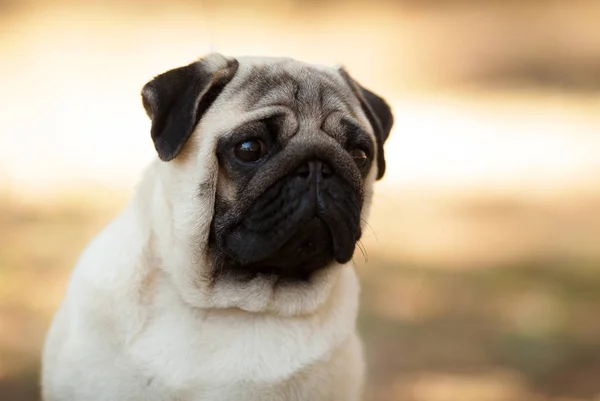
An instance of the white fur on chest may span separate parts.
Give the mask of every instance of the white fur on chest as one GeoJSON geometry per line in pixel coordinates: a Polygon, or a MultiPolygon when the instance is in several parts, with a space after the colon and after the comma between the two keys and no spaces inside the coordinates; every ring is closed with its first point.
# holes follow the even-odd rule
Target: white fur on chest
{"type": "Polygon", "coordinates": [[[136,367],[140,368],[149,376],[157,379],[169,388],[188,389],[208,389],[244,383],[266,387],[287,381],[294,375],[315,364],[326,362],[333,352],[354,334],[354,325],[357,307],[358,287],[355,275],[351,268],[346,268],[341,273],[328,303],[318,312],[310,315],[284,318],[271,314],[250,313],[238,310],[195,310],[184,304],[165,282],[159,283],[159,290],[151,308],[150,317],[144,330],[131,344],[128,351],[136,367]]]}

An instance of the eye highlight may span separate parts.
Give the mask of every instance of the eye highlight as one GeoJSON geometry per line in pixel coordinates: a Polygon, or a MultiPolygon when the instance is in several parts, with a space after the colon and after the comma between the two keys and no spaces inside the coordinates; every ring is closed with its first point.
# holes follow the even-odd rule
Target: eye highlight
{"type": "Polygon", "coordinates": [[[247,139],[235,145],[234,152],[236,158],[243,162],[250,163],[259,161],[266,153],[266,148],[265,144],[261,141],[257,139],[247,139]]]}
{"type": "Polygon", "coordinates": [[[356,148],[352,150],[351,149],[350,154],[359,169],[361,169],[367,165],[368,161],[368,157],[367,153],[363,150],[358,148],[356,148]]]}

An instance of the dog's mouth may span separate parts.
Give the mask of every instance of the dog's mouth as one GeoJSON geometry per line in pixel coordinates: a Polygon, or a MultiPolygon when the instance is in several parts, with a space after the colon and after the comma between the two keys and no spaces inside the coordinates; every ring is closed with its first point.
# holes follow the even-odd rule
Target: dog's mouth
{"type": "Polygon", "coordinates": [[[305,280],[309,278],[312,273],[334,262],[345,263],[349,261],[353,254],[356,242],[360,237],[360,225],[347,225],[348,221],[340,221],[329,213],[321,213],[315,212],[312,216],[295,225],[290,225],[289,221],[282,222],[286,229],[277,226],[273,226],[271,231],[260,233],[247,227],[243,224],[226,237],[226,246],[228,258],[228,267],[251,274],[264,274],[275,275],[283,279],[296,279],[305,280]]]}
{"type": "Polygon", "coordinates": [[[275,252],[264,259],[236,265],[251,274],[261,274],[274,275],[284,278],[304,280],[308,279],[311,273],[330,263],[334,258],[334,248],[331,233],[325,222],[317,217],[313,217],[299,227],[292,237],[275,252]]]}

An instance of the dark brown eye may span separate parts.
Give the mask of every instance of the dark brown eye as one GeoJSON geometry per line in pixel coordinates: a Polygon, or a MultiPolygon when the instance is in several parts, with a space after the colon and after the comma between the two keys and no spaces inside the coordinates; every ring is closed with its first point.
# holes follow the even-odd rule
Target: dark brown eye
{"type": "Polygon", "coordinates": [[[243,141],[236,145],[234,152],[236,157],[240,160],[244,162],[255,162],[259,160],[263,157],[266,152],[266,149],[264,145],[261,141],[254,139],[249,139],[243,141]]]}
{"type": "Polygon", "coordinates": [[[361,149],[353,149],[350,153],[350,154],[355,162],[359,169],[364,167],[367,163],[368,161],[368,157],[366,153],[366,152],[361,149]]]}

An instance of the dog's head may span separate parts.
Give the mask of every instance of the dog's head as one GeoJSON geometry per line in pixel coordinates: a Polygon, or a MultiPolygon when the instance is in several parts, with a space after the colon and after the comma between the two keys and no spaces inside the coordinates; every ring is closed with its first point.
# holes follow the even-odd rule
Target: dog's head
{"type": "Polygon", "coordinates": [[[146,84],[142,91],[143,104],[152,122],[151,133],[158,156],[164,162],[156,166],[160,188],[153,189],[160,201],[152,213],[161,262],[174,280],[187,302],[204,307],[235,307],[256,311],[270,310],[290,314],[310,311],[324,301],[340,268],[352,258],[371,200],[373,182],[383,176],[385,170],[384,145],[393,124],[392,111],[383,99],[356,83],[344,69],[316,66],[289,59],[275,58],[227,58],[218,54],[212,54],[192,64],[168,71],[146,84]]]}

